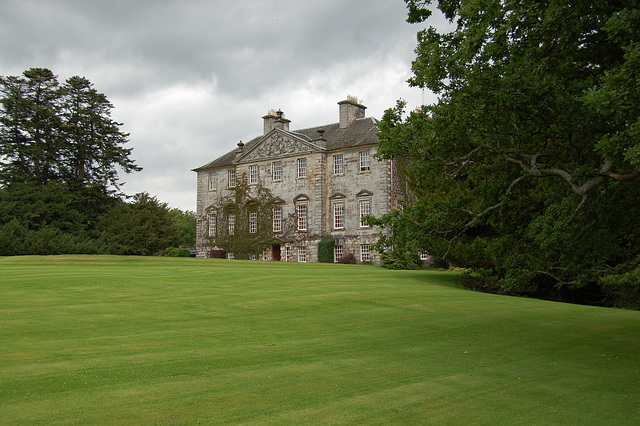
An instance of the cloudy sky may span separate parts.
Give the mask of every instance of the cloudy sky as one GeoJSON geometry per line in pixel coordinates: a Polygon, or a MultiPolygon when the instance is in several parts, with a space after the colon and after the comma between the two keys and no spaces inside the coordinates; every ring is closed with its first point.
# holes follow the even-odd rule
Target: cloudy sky
{"type": "MultiPolygon", "coordinates": [[[[131,175],[120,174],[124,192],[131,194],[146,191],[175,208],[195,210],[196,174],[190,170],[210,161],[234,148],[239,140],[246,141],[262,133],[262,117],[271,109],[281,109],[291,121],[291,130],[338,122],[338,102],[350,95],[357,97],[368,107],[366,115],[378,118],[400,98],[405,99],[411,109],[423,102],[422,90],[407,85],[418,31],[426,26],[406,24],[406,10],[403,0],[94,0],[1,0],[0,5],[0,75],[18,75],[32,67],[50,68],[63,81],[74,75],[85,77],[115,105],[111,117],[124,124],[123,130],[130,133],[129,147],[133,147],[132,158],[145,170],[131,175]]],[[[434,101],[428,92],[424,97],[427,103],[434,101]]]]}

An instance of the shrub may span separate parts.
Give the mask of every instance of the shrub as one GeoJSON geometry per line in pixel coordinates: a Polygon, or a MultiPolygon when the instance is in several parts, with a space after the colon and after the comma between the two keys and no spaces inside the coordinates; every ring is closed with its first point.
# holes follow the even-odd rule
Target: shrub
{"type": "Polygon", "coordinates": [[[226,250],[218,249],[214,249],[209,252],[209,258],[227,259],[227,252],[226,250]]]}
{"type": "Polygon", "coordinates": [[[318,245],[318,261],[322,263],[334,263],[334,253],[335,241],[332,236],[323,236],[318,245]]]}
{"type": "Polygon", "coordinates": [[[396,250],[381,253],[381,263],[383,267],[390,269],[401,269],[405,270],[418,269],[419,265],[419,255],[416,253],[405,252],[401,252],[396,250]]]}
{"type": "Polygon", "coordinates": [[[163,256],[172,257],[189,257],[191,256],[189,251],[187,248],[179,247],[181,248],[172,247],[168,248],[164,251],[163,256]]]}
{"type": "Polygon", "coordinates": [[[345,264],[357,264],[355,256],[353,253],[349,253],[342,257],[343,258],[338,259],[336,263],[345,264]]]}

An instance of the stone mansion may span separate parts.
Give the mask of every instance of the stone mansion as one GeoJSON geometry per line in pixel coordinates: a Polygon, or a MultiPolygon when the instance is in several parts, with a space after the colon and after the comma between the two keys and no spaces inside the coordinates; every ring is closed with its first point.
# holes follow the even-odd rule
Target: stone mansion
{"type": "MultiPolygon", "coordinates": [[[[248,221],[247,232],[256,232],[259,226],[271,227],[269,239],[256,254],[250,255],[251,259],[309,262],[318,262],[318,244],[323,236],[332,236],[335,242],[334,262],[351,253],[358,262],[379,263],[379,255],[371,249],[378,238],[381,229],[369,226],[363,218],[370,215],[378,217],[399,207],[401,198],[392,161],[373,158],[377,148],[377,119],[364,116],[366,107],[350,96],[339,103],[339,123],[290,131],[290,122],[281,111],[271,111],[263,117],[264,132],[245,144],[241,142],[230,152],[194,170],[197,174],[197,211],[198,224],[196,245],[197,257],[211,257],[214,251],[220,252],[220,235],[233,235],[239,220],[248,221]],[[257,210],[241,215],[232,209],[224,208],[242,178],[248,186],[249,193],[259,187],[268,189],[270,195],[269,208],[260,210],[260,214],[267,212],[269,217],[261,221],[257,210]]],[[[226,256],[233,259],[234,253],[228,252],[226,256]]]]}

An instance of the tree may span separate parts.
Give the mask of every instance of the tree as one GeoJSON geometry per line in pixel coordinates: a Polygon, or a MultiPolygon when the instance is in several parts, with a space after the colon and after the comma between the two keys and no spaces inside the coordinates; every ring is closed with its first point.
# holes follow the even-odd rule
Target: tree
{"type": "MultiPolygon", "coordinates": [[[[640,125],[640,87],[637,83],[640,57],[638,1],[555,2],[495,1],[471,2],[439,1],[438,8],[457,26],[453,32],[440,33],[433,27],[419,32],[411,85],[430,89],[439,95],[439,102],[406,115],[403,101],[386,112],[380,124],[380,157],[394,159],[413,192],[414,200],[403,210],[379,219],[379,224],[391,228],[393,237],[381,240],[379,245],[424,250],[462,266],[473,268],[504,291],[533,292],[594,287],[603,278],[639,267],[640,227],[636,218],[640,211],[640,147],[638,140],[640,125]]],[[[407,0],[410,22],[422,22],[430,17],[429,1],[407,0]]]]}
{"type": "Polygon", "coordinates": [[[180,233],[180,244],[190,246],[195,246],[197,220],[195,212],[191,211],[183,211],[179,209],[172,209],[171,212],[174,218],[174,221],[180,233]]]}
{"type": "Polygon", "coordinates": [[[179,231],[175,223],[173,214],[166,203],[162,203],[155,197],[151,196],[147,193],[137,193],[131,203],[121,202],[99,218],[98,229],[102,232],[102,236],[107,243],[113,246],[116,254],[133,255],[153,255],[169,247],[176,247],[180,241],[179,231]]]}
{"type": "Polygon", "coordinates": [[[15,182],[31,181],[43,184],[50,181],[56,181],[75,187],[86,185],[98,185],[106,189],[111,185],[118,188],[117,166],[127,173],[142,170],[129,158],[132,149],[123,147],[129,135],[120,131],[121,124],[110,119],[110,112],[113,107],[104,94],[97,92],[86,78],[70,77],[61,88],[57,78],[50,70],[43,68],[33,68],[24,72],[22,76],[0,77],[0,183],[5,185],[15,182]]]}
{"type": "Polygon", "coordinates": [[[129,135],[120,131],[122,124],[114,121],[110,118],[110,112],[113,106],[107,99],[105,95],[96,91],[91,83],[85,78],[75,76],[68,79],[61,89],[62,104],[61,115],[63,119],[62,134],[64,143],[61,164],[61,178],[73,185],[97,184],[105,187],[112,185],[118,187],[118,177],[116,166],[120,166],[125,173],[142,170],[129,157],[133,148],[123,148],[129,135]]]}

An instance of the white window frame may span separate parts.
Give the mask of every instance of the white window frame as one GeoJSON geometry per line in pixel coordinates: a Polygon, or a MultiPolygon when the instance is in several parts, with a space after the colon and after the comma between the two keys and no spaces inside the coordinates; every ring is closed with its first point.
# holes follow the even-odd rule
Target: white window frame
{"type": "Polygon", "coordinates": [[[252,184],[257,184],[259,180],[259,169],[258,165],[250,165],[249,168],[249,183],[252,184]]]}
{"type": "Polygon", "coordinates": [[[256,233],[257,231],[257,211],[253,210],[249,212],[249,233],[256,233]]]}
{"type": "Polygon", "coordinates": [[[361,262],[371,261],[371,259],[370,244],[361,244],[360,247],[360,254],[361,262]]]}
{"type": "Polygon", "coordinates": [[[217,176],[216,172],[209,172],[208,175],[208,190],[211,191],[215,191],[216,189],[216,184],[217,176]]]}
{"type": "Polygon", "coordinates": [[[300,178],[306,178],[307,176],[307,158],[298,158],[297,161],[297,177],[300,178]]]}
{"type": "Polygon", "coordinates": [[[369,151],[363,151],[359,152],[359,168],[360,172],[366,172],[371,170],[371,159],[369,151]]]}
{"type": "Polygon", "coordinates": [[[235,231],[235,224],[236,216],[235,212],[232,212],[228,214],[228,231],[229,235],[234,235],[235,231]]]}
{"type": "Polygon", "coordinates": [[[237,184],[237,178],[236,171],[235,169],[232,169],[228,170],[228,188],[235,188],[237,184]]]}
{"type": "Polygon", "coordinates": [[[343,175],[344,173],[344,156],[343,154],[333,155],[334,163],[334,175],[343,175]]]}
{"type": "Polygon", "coordinates": [[[292,247],[290,245],[286,245],[285,248],[285,260],[286,262],[290,262],[293,261],[292,247]]]}
{"type": "Polygon", "coordinates": [[[278,161],[272,163],[272,180],[275,181],[282,181],[282,162],[278,161]]]}
{"type": "Polygon", "coordinates": [[[298,231],[308,231],[308,205],[305,203],[299,203],[301,204],[296,204],[296,208],[297,228],[298,231]]]}
{"type": "Polygon", "coordinates": [[[371,216],[371,199],[363,199],[359,201],[360,226],[362,228],[369,228],[370,226],[365,222],[364,221],[364,217],[367,216],[371,216]]]}
{"type": "Polygon", "coordinates": [[[296,260],[301,263],[306,263],[307,261],[307,254],[306,247],[304,246],[298,246],[297,255],[298,259],[296,260]]]}
{"type": "Polygon", "coordinates": [[[345,256],[344,251],[344,246],[342,245],[336,245],[334,248],[334,263],[337,263],[338,261],[339,260],[345,256]]]}
{"type": "Polygon", "coordinates": [[[207,216],[207,235],[210,237],[215,237],[216,235],[216,215],[213,213],[208,213],[207,216]]]}
{"type": "Polygon", "coordinates": [[[333,229],[344,229],[345,205],[343,201],[333,203],[333,229]]]}
{"type": "Polygon", "coordinates": [[[282,207],[280,206],[274,206],[273,209],[273,232],[279,233],[282,232],[282,207]]]}

